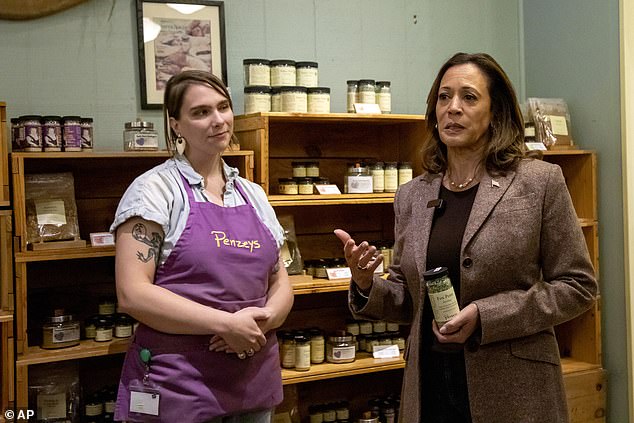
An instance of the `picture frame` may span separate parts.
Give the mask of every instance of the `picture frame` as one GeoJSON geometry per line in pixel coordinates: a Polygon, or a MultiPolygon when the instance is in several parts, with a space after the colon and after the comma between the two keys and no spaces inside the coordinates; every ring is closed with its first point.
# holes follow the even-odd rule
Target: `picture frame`
{"type": "Polygon", "coordinates": [[[226,49],[224,15],[224,2],[213,0],[136,0],[137,16],[137,35],[142,109],[162,109],[164,87],[168,79],[186,69],[200,69],[210,71],[227,83],[226,49]]]}

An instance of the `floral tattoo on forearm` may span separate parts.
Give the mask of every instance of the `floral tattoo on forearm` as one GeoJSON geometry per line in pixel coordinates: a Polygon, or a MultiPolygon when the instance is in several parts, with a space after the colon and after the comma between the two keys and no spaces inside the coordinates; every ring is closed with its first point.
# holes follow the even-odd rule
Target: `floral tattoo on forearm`
{"type": "Polygon", "coordinates": [[[146,256],[141,251],[137,251],[137,258],[142,262],[146,263],[153,259],[156,265],[158,266],[159,258],[159,250],[163,240],[162,236],[156,232],[152,232],[151,239],[147,235],[147,229],[145,225],[141,223],[136,223],[133,228],[132,233],[133,238],[138,241],[149,246],[149,248],[146,256]]]}

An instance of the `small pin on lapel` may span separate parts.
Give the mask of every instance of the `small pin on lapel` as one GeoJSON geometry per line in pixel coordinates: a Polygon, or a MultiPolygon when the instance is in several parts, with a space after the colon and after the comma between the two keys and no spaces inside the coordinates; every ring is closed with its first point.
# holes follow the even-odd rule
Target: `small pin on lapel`
{"type": "Polygon", "coordinates": [[[494,180],[491,181],[491,186],[494,187],[498,187],[499,189],[500,185],[499,182],[498,182],[494,180]]]}

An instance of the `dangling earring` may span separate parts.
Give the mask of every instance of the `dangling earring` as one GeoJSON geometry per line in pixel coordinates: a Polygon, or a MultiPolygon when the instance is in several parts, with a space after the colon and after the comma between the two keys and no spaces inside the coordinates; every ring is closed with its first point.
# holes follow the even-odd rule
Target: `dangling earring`
{"type": "Polygon", "coordinates": [[[184,155],[186,145],[186,141],[182,135],[178,134],[175,142],[176,144],[176,150],[180,155],[184,155]]]}

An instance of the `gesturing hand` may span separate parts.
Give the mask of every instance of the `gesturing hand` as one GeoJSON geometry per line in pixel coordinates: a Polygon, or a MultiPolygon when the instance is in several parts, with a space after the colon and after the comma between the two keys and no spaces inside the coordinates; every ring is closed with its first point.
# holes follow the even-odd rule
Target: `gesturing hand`
{"type": "Polygon", "coordinates": [[[342,241],[344,248],[344,256],[351,271],[353,280],[362,291],[368,291],[372,284],[374,271],[383,261],[383,255],[376,255],[376,248],[370,245],[365,241],[361,242],[358,246],[348,233],[340,229],[336,229],[333,233],[342,241]]]}

